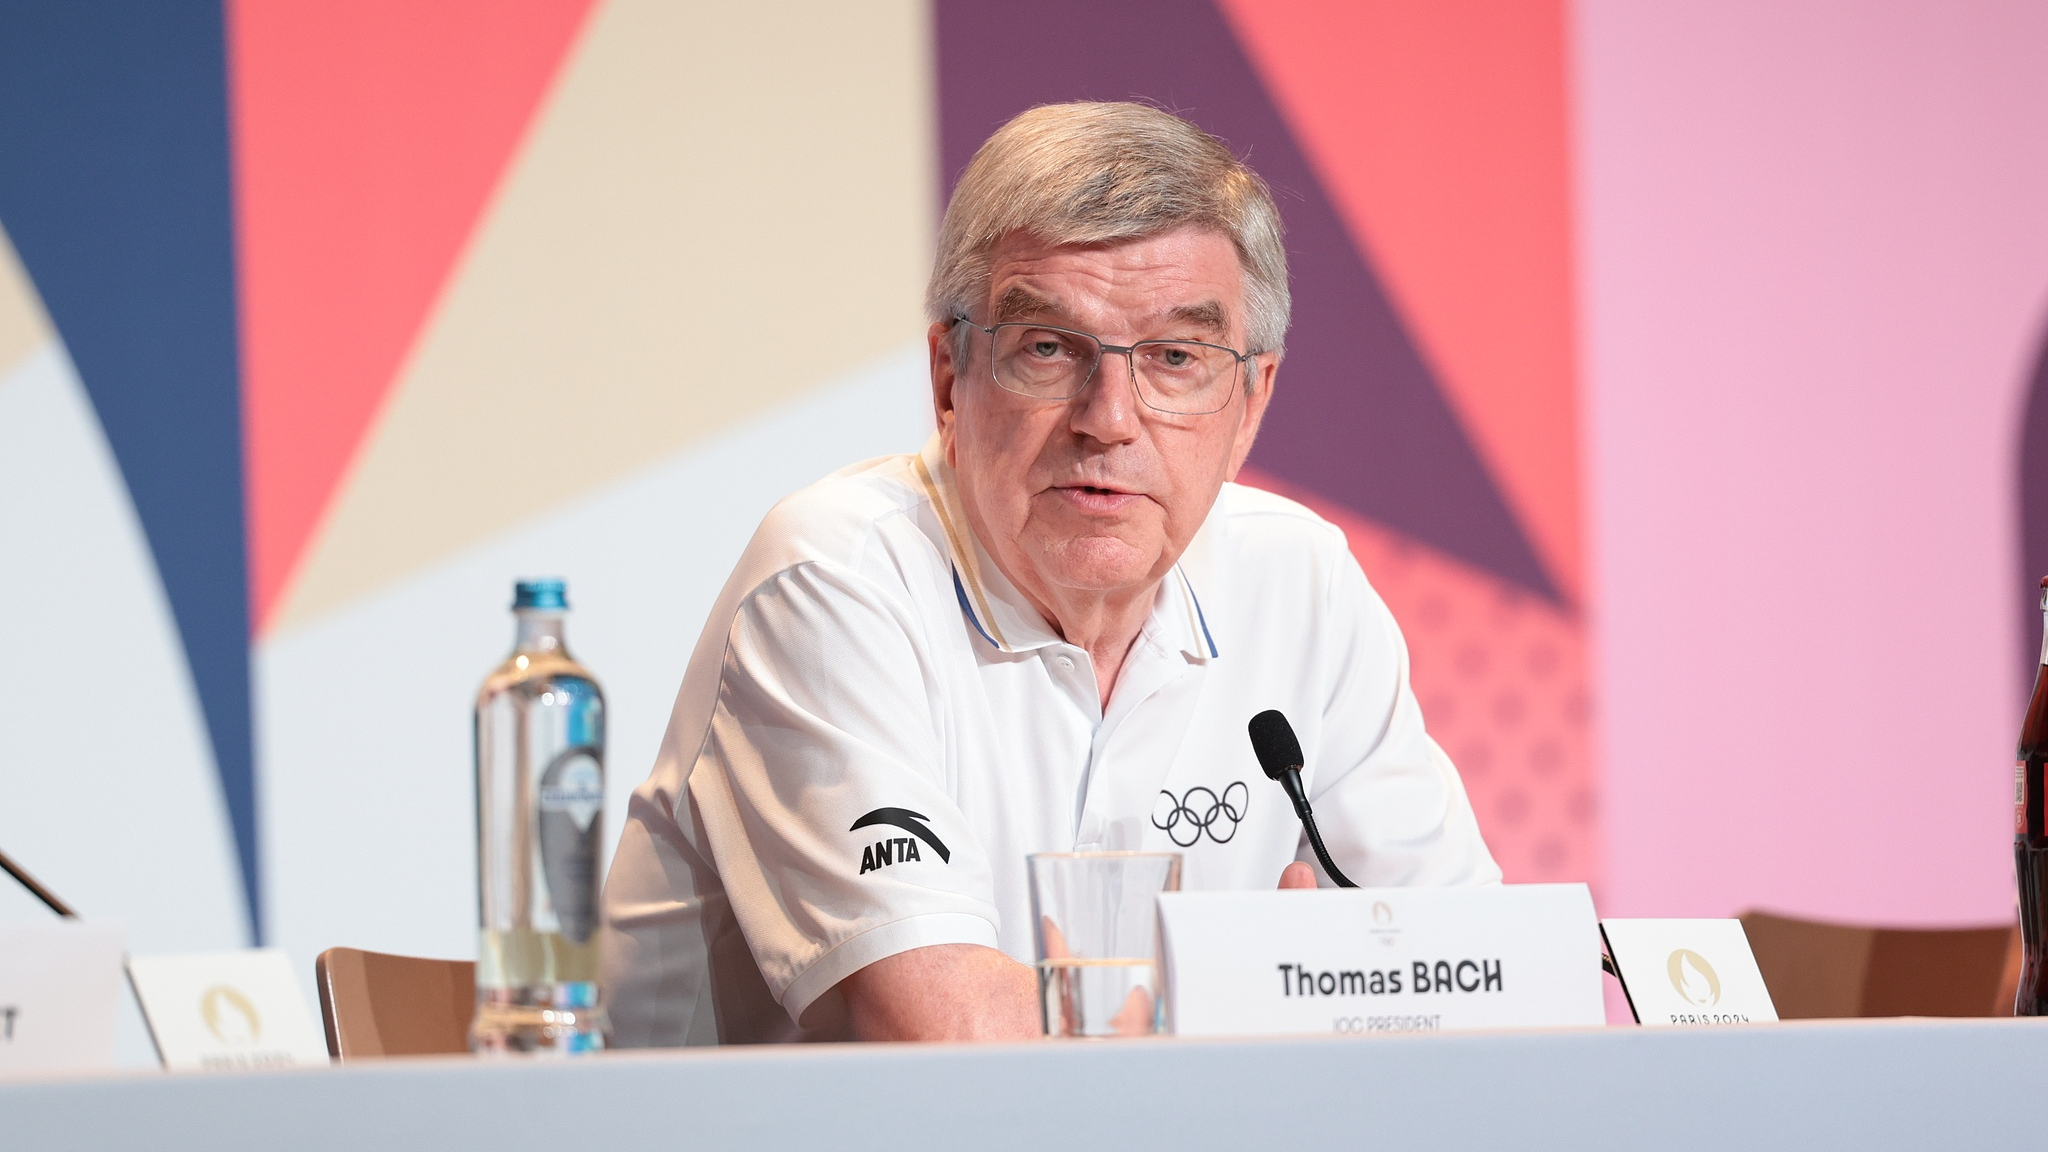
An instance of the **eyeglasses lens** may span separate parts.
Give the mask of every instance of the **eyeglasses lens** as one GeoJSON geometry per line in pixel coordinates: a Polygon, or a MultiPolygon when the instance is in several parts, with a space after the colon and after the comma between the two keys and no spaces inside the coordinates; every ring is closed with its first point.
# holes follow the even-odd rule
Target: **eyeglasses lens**
{"type": "MultiPolygon", "coordinates": [[[[1069,399],[1083,391],[1102,358],[1102,343],[1091,336],[1062,329],[1024,324],[996,325],[991,352],[994,377],[1003,389],[1030,397],[1050,400],[1069,399]]],[[[1151,407],[1167,413],[1197,415],[1216,411],[1227,404],[1239,361],[1237,355],[1218,346],[1186,341],[1147,341],[1134,346],[1128,353],[1142,399],[1151,407]]]]}

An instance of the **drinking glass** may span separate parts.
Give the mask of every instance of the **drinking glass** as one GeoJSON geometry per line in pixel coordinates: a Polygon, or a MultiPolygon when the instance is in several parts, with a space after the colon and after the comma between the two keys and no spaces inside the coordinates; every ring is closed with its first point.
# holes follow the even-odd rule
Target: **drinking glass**
{"type": "Polygon", "coordinates": [[[1028,857],[1044,1030],[1051,1037],[1098,1037],[1154,1034],[1161,1030],[1157,894],[1179,889],[1182,856],[1177,852],[1034,853],[1028,857]]]}

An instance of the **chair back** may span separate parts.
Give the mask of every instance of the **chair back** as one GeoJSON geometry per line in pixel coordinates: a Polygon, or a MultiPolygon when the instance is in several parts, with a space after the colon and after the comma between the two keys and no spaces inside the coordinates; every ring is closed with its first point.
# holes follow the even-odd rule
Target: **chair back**
{"type": "Polygon", "coordinates": [[[1839,924],[1750,911],[1739,917],[1777,1012],[1782,1019],[1841,1017],[1926,1016],[1954,1017],[2011,1015],[2017,979],[2018,927],[2005,925],[1958,929],[1901,929],[1839,924]]]}
{"type": "Polygon", "coordinates": [[[316,959],[316,978],[328,1050],[337,1061],[391,1056],[467,1053],[475,997],[474,962],[411,957],[344,948],[331,948],[316,959]]]}

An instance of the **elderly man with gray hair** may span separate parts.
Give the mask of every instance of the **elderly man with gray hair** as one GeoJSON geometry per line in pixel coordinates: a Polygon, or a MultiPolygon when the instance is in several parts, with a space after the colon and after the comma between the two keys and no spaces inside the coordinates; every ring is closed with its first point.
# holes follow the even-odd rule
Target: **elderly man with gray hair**
{"type": "Polygon", "coordinates": [[[931,388],[938,431],[920,453],[859,463],[789,497],[768,514],[729,580],[689,663],[656,765],[635,793],[605,891],[605,975],[617,1043],[628,1046],[822,1039],[1020,1039],[1041,1033],[1025,856],[1042,851],[1179,850],[1186,889],[1306,887],[1325,882],[1281,791],[1262,781],[1244,734],[1253,713],[1279,707],[1293,720],[1305,755],[1304,777],[1336,866],[1364,885],[1476,884],[1499,881],[1455,768],[1425,731],[1399,630],[1334,527],[1290,500],[1234,483],[1272,396],[1291,304],[1279,215],[1267,187],[1220,142],[1171,114],[1135,104],[1065,104],[1026,111],[989,138],[962,176],[942,225],[928,297],[931,388]]]}

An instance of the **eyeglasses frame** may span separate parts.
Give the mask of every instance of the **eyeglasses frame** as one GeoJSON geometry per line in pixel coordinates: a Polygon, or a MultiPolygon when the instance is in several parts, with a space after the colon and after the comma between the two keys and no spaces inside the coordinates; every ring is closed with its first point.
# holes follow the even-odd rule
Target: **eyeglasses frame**
{"type": "Polygon", "coordinates": [[[1233,375],[1241,376],[1247,363],[1263,354],[1263,350],[1239,351],[1230,347],[1203,341],[1180,339],[1163,339],[1142,340],[1127,346],[1109,344],[1095,334],[1056,325],[1025,321],[1001,321],[992,326],[980,325],[964,314],[955,314],[948,327],[965,324],[991,338],[989,362],[991,382],[1008,394],[1049,402],[1067,402],[1084,393],[1096,374],[1106,354],[1124,355],[1138,397],[1148,408],[1166,415],[1185,416],[1201,416],[1212,415],[1229,407],[1231,388],[1223,391],[1225,399],[1217,407],[1200,412],[1179,412],[1161,407],[1150,399],[1136,369],[1135,352],[1143,346],[1161,344],[1190,344],[1213,349],[1229,354],[1235,360],[1233,375]],[[994,369],[994,336],[1004,326],[1037,328],[1082,338],[1094,342],[1099,351],[1096,361],[1075,391],[1064,396],[1036,396],[1018,391],[1003,384],[994,369]]]}

